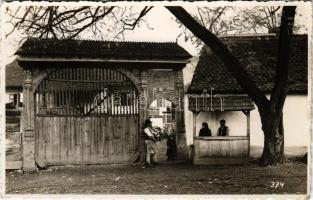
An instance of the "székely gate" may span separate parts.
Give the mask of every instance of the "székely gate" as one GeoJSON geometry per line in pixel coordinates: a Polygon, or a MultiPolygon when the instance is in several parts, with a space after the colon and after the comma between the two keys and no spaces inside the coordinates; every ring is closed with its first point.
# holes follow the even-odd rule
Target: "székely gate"
{"type": "Polygon", "coordinates": [[[137,160],[143,161],[145,157],[145,149],[143,133],[143,123],[149,116],[149,105],[159,97],[170,100],[175,99],[179,108],[172,111],[176,121],[172,122],[176,130],[177,157],[182,160],[187,158],[187,152],[184,119],[184,90],[182,70],[191,56],[182,48],[174,43],[121,42],[68,40],[40,39],[28,39],[17,52],[19,65],[24,69],[23,96],[22,127],[23,170],[36,170],[36,164],[41,167],[48,165],[70,165],[120,163],[131,163],[137,160]]]}
{"type": "Polygon", "coordinates": [[[35,92],[35,135],[36,159],[48,165],[91,164],[119,163],[128,162],[132,162],[137,158],[139,143],[139,125],[137,99],[138,92],[132,82],[125,76],[121,73],[107,68],[81,68],[73,68],[53,69],[44,80],[41,81],[35,92]]]}

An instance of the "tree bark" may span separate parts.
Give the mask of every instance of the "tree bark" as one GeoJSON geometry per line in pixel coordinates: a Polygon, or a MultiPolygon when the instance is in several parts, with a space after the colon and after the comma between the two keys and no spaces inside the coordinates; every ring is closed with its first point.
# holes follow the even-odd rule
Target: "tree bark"
{"type": "Polygon", "coordinates": [[[272,91],[270,101],[270,107],[265,109],[268,110],[264,112],[264,108],[260,113],[262,127],[264,134],[264,146],[263,153],[260,160],[260,165],[266,166],[269,165],[276,165],[284,162],[284,139],[283,116],[283,108],[288,91],[288,71],[290,46],[290,42],[292,37],[295,12],[296,6],[285,6],[282,11],[281,24],[279,34],[277,57],[277,62],[274,87],[272,91]]]}
{"type": "Polygon", "coordinates": [[[261,166],[276,165],[283,163],[285,159],[284,154],[284,136],[283,119],[283,115],[281,115],[280,119],[274,119],[274,117],[268,116],[263,116],[264,119],[262,121],[264,136],[264,146],[262,155],[259,163],[261,166]]]}
{"type": "Polygon", "coordinates": [[[264,147],[262,156],[259,163],[264,166],[280,164],[284,162],[284,138],[283,119],[282,112],[284,104],[288,91],[288,67],[290,47],[290,43],[294,21],[296,6],[287,6],[283,7],[278,43],[277,60],[276,74],[274,87],[272,91],[270,100],[268,100],[263,92],[258,88],[256,84],[249,76],[245,70],[245,68],[231,52],[231,50],[224,45],[220,39],[196,21],[192,17],[183,7],[174,7],[168,6],[167,9],[183,24],[196,36],[206,44],[223,63],[236,79],[239,84],[253,101],[257,105],[261,119],[262,125],[262,129],[264,133],[264,147]]]}

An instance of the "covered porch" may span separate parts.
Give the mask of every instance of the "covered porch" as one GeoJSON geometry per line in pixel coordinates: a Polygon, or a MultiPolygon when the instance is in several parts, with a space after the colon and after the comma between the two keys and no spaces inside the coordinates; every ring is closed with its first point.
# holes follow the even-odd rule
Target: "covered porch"
{"type": "MultiPolygon", "coordinates": [[[[192,159],[194,164],[199,165],[223,165],[244,164],[249,162],[250,140],[250,111],[254,109],[254,104],[246,94],[226,94],[220,95],[206,94],[205,92],[202,94],[192,94],[188,96],[188,100],[189,104],[188,108],[193,114],[193,154],[192,159]],[[217,124],[220,116],[226,116],[231,112],[242,112],[245,116],[245,123],[235,124],[238,126],[245,126],[245,132],[242,132],[243,128],[238,129],[234,128],[234,124],[228,128],[230,129],[230,134],[226,136],[217,136],[216,132],[217,128],[213,124],[217,124]],[[201,122],[207,122],[210,128],[213,127],[212,136],[199,136],[199,128],[197,124],[201,120],[198,115],[204,112],[208,112],[206,113],[213,117],[202,118],[201,122]]],[[[226,124],[227,126],[227,119],[226,124]]]]}

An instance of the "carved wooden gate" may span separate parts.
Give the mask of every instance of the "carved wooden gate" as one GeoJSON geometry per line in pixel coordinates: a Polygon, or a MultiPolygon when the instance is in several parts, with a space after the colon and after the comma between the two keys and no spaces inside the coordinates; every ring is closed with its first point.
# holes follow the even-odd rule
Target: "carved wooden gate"
{"type": "Polygon", "coordinates": [[[47,165],[95,164],[116,163],[122,163],[131,162],[137,157],[139,141],[139,123],[137,101],[138,92],[133,84],[127,77],[120,73],[111,69],[95,68],[63,68],[56,70],[52,70],[45,79],[41,82],[36,90],[35,94],[36,134],[35,132],[36,150],[36,160],[47,165]]]}

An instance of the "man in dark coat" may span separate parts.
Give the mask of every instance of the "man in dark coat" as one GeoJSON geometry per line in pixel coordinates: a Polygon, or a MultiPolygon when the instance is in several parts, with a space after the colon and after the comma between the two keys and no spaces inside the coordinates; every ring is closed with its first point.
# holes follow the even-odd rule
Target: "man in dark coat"
{"type": "Polygon", "coordinates": [[[220,119],[220,127],[218,129],[218,134],[216,135],[221,136],[229,136],[229,129],[226,125],[225,126],[226,122],[223,118],[221,121],[220,119]]]}

